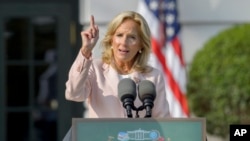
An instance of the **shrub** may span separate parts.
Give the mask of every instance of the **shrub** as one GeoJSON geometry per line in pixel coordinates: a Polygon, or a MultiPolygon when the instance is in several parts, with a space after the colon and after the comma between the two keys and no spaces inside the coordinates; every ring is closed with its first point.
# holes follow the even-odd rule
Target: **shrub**
{"type": "Polygon", "coordinates": [[[221,32],[212,38],[205,44],[203,48],[196,53],[189,69],[188,73],[187,96],[191,112],[196,116],[201,117],[205,117],[206,119],[207,132],[214,135],[225,137],[229,134],[229,124],[243,124],[250,123],[250,24],[244,24],[242,25],[236,25],[221,32]]]}

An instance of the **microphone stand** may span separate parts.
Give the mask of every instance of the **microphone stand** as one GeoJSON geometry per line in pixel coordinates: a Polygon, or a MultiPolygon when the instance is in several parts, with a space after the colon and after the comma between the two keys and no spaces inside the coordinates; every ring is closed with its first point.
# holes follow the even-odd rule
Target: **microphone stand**
{"type": "MultiPolygon", "coordinates": [[[[135,118],[140,118],[139,115],[139,111],[141,111],[145,109],[147,111],[148,111],[147,108],[149,108],[144,106],[146,105],[142,105],[138,107],[135,107],[134,105],[130,108],[132,108],[132,110],[136,111],[136,115],[135,118]]],[[[150,118],[151,116],[151,112],[146,112],[146,116],[145,114],[144,118],[150,118]]],[[[127,116],[128,118],[132,118],[133,117],[132,112],[128,112],[127,110],[127,116]]]]}
{"type": "Polygon", "coordinates": [[[134,109],[136,111],[136,115],[135,118],[139,118],[139,111],[141,111],[145,108],[144,107],[143,105],[137,108],[138,107],[134,107],[133,111],[134,109]]]}

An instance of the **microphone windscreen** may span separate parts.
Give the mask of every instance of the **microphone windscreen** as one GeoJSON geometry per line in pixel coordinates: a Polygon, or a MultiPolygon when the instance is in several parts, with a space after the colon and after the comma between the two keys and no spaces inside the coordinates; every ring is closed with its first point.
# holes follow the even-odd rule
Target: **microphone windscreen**
{"type": "Polygon", "coordinates": [[[118,84],[118,95],[121,101],[122,101],[126,98],[130,98],[134,100],[135,100],[136,96],[136,85],[134,81],[132,79],[128,78],[125,78],[121,80],[120,81],[118,84]]]}
{"type": "Polygon", "coordinates": [[[138,91],[140,100],[143,101],[145,100],[143,99],[149,99],[154,100],[156,96],[156,91],[154,83],[148,80],[144,80],[140,82],[138,86],[138,91]]]}

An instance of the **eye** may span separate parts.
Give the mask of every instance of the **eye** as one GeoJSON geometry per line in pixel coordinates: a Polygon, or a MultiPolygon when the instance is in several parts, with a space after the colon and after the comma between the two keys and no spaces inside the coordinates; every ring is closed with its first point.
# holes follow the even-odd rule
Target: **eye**
{"type": "Polygon", "coordinates": [[[137,39],[136,36],[131,36],[129,37],[133,40],[136,40],[137,39]]]}
{"type": "Polygon", "coordinates": [[[115,35],[118,37],[122,37],[124,35],[120,33],[119,33],[115,35]]]}

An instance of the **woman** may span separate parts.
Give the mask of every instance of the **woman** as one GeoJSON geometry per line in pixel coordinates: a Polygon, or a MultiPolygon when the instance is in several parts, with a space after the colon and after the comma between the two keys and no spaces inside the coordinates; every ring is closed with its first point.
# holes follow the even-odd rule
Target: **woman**
{"type": "MultiPolygon", "coordinates": [[[[94,16],[91,17],[90,26],[87,30],[81,32],[82,42],[82,46],[69,72],[68,79],[66,83],[66,88],[65,95],[67,100],[78,101],[84,101],[87,103],[89,111],[89,118],[125,118],[127,115],[126,111],[118,95],[118,91],[117,86],[120,80],[124,78],[130,78],[137,84],[143,80],[149,80],[155,84],[156,88],[156,96],[152,110],[152,117],[155,118],[170,117],[169,108],[166,98],[165,87],[163,76],[158,70],[152,67],[148,66],[148,61],[151,49],[150,36],[150,30],[144,18],[138,13],[130,11],[126,11],[119,14],[111,21],[108,27],[107,32],[102,41],[103,52],[101,60],[92,58],[92,51],[99,37],[99,30],[97,25],[95,25],[94,16]]],[[[139,107],[143,104],[137,96],[134,102],[135,107],[139,107]]],[[[145,110],[139,112],[139,117],[145,117],[145,110]]],[[[137,111],[133,111],[133,115],[135,115],[137,111]]]]}

